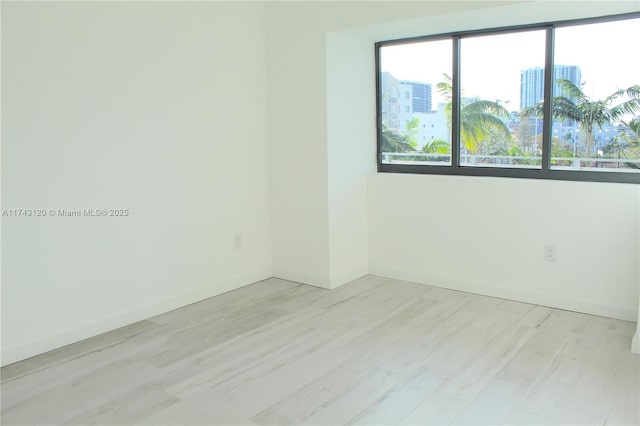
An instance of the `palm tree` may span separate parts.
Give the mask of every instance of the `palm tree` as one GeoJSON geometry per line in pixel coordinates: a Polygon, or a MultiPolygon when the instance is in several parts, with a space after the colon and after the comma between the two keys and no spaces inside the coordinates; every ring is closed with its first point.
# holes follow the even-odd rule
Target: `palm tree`
{"type": "Polygon", "coordinates": [[[439,138],[435,138],[427,142],[426,142],[422,148],[422,152],[428,154],[446,154],[450,153],[450,144],[446,140],[439,138]]]}
{"type": "Polygon", "coordinates": [[[383,129],[381,135],[381,146],[383,152],[403,153],[408,152],[415,152],[418,144],[419,120],[417,117],[413,117],[405,126],[405,131],[401,133],[395,130],[389,129],[383,122],[383,129]]]}
{"type": "Polygon", "coordinates": [[[622,131],[622,137],[629,146],[634,147],[640,147],[640,119],[635,118],[627,122],[622,121],[621,124],[627,128],[622,131]]]}
{"type": "Polygon", "coordinates": [[[389,128],[383,124],[383,129],[381,133],[381,148],[382,152],[400,153],[411,152],[415,151],[411,145],[408,136],[399,133],[389,128]]]}
{"type": "MultiPolygon", "coordinates": [[[[469,151],[475,153],[479,144],[493,134],[497,134],[508,140],[512,137],[508,127],[505,122],[509,117],[508,110],[496,102],[484,100],[476,99],[472,101],[462,102],[460,112],[460,133],[461,141],[469,151]]],[[[437,84],[437,90],[444,96],[447,101],[445,109],[450,128],[452,120],[452,80],[449,75],[443,74],[444,81],[437,84]]]]}
{"type": "Polygon", "coordinates": [[[406,138],[408,143],[411,148],[416,149],[418,144],[418,139],[419,127],[420,119],[414,116],[411,120],[406,123],[405,128],[405,132],[406,138]]]}
{"type": "MultiPolygon", "coordinates": [[[[573,120],[580,123],[581,128],[585,133],[585,156],[590,158],[594,137],[593,132],[594,126],[601,126],[607,123],[618,121],[628,114],[634,114],[640,110],[640,85],[635,85],[628,88],[617,90],[607,97],[601,100],[592,100],[578,86],[566,79],[555,80],[560,86],[563,95],[553,97],[552,108],[553,118],[560,120],[573,120]],[[612,106],[614,102],[625,96],[629,99],[612,106]]],[[[544,100],[526,110],[528,114],[542,116],[544,100]]]]}
{"type": "MultiPolygon", "coordinates": [[[[627,123],[623,121],[621,122],[625,127],[620,136],[621,142],[625,145],[622,153],[625,158],[636,160],[640,159],[640,119],[633,119],[627,123]]],[[[626,162],[625,165],[630,168],[640,169],[640,164],[634,161],[635,162],[626,162]]]]}

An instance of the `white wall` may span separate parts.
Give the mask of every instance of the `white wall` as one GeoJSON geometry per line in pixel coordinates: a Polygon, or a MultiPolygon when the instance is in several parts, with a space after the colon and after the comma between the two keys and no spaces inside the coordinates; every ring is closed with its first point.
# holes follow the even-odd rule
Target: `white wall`
{"type": "Polygon", "coordinates": [[[518,179],[381,174],[370,177],[370,273],[449,288],[634,321],[637,315],[638,285],[638,218],[639,214],[636,185],[559,182],[518,179]],[[557,246],[557,262],[544,261],[544,247],[547,243],[557,246]]]}
{"type": "Polygon", "coordinates": [[[366,40],[329,32],[327,36],[327,90],[327,147],[329,226],[330,286],[335,287],[351,281],[368,273],[367,175],[375,170],[376,145],[371,142],[376,140],[375,121],[370,120],[375,114],[375,77],[371,70],[374,64],[368,57],[364,57],[358,53],[371,47],[366,40]],[[354,123],[369,122],[368,126],[361,128],[354,123]],[[369,108],[361,108],[363,101],[367,102],[369,108]]]}
{"type": "Polygon", "coordinates": [[[314,24],[306,20],[299,20],[289,14],[289,8],[300,9],[299,3],[292,2],[290,6],[278,3],[267,6],[267,33],[268,59],[267,64],[268,90],[269,149],[271,172],[271,209],[273,244],[273,272],[275,276],[327,288],[330,288],[329,267],[329,244],[327,158],[325,43],[324,34],[307,31],[306,26],[314,24]]]}
{"type": "Polygon", "coordinates": [[[2,321],[2,360],[5,364],[271,276],[271,255],[266,100],[266,57],[264,5],[256,3],[100,2],[18,2],[2,4],[2,200],[3,208],[129,208],[129,218],[97,218],[81,217],[3,218],[2,321]],[[234,250],[234,234],[243,233],[243,249],[234,250]]]}

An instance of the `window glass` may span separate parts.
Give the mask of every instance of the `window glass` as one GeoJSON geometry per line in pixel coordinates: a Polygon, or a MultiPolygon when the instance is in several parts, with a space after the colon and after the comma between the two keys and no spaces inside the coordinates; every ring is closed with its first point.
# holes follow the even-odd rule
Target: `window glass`
{"type": "Polygon", "coordinates": [[[380,47],[380,78],[379,97],[382,128],[380,138],[381,144],[382,162],[388,164],[412,164],[451,165],[451,158],[450,95],[439,87],[450,79],[452,68],[452,40],[443,40],[380,47]],[[396,96],[404,90],[405,96],[396,96]]]}
{"type": "Polygon", "coordinates": [[[552,140],[551,167],[555,169],[640,172],[640,85],[640,58],[628,42],[630,34],[640,34],[640,19],[618,21],[558,28],[555,32],[554,102],[552,106],[554,114],[552,140]],[[637,104],[634,112],[633,104],[637,104]]]}
{"type": "Polygon", "coordinates": [[[514,168],[541,168],[542,150],[542,119],[525,113],[528,107],[543,100],[545,53],[545,30],[463,38],[460,47],[460,81],[461,89],[460,112],[460,164],[466,166],[503,167],[514,168]]]}

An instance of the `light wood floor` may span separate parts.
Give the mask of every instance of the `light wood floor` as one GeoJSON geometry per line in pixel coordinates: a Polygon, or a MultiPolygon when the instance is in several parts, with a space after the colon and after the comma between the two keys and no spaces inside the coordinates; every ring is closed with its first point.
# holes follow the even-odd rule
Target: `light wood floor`
{"type": "Polygon", "coordinates": [[[293,424],[520,424],[639,425],[639,390],[640,356],[630,354],[630,341],[636,325],[632,323],[369,276],[332,291],[271,279],[2,368],[1,424],[138,424],[142,425],[191,424],[209,425],[238,424],[276,425],[293,424]]]}

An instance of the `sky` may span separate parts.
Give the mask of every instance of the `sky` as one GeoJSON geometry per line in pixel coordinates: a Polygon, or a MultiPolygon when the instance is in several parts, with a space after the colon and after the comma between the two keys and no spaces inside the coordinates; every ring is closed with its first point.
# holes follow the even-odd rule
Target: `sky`
{"type": "MultiPolygon", "coordinates": [[[[640,57],[637,53],[637,41],[640,37],[640,18],[605,23],[559,28],[555,30],[555,64],[560,65],[577,65],[581,68],[584,92],[593,99],[603,98],[619,88],[625,88],[640,83],[640,57]]],[[[520,105],[520,71],[532,67],[544,67],[545,30],[536,30],[510,34],[469,37],[461,40],[461,82],[464,96],[475,97],[490,100],[498,100],[510,110],[518,110],[520,105]]],[[[448,40],[435,41],[383,47],[381,51],[381,70],[390,72],[395,78],[431,83],[433,87],[433,108],[445,100],[437,93],[435,85],[442,80],[442,73],[451,74],[452,41],[448,40]]]]}

